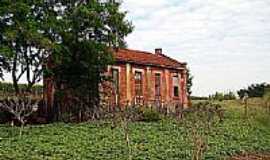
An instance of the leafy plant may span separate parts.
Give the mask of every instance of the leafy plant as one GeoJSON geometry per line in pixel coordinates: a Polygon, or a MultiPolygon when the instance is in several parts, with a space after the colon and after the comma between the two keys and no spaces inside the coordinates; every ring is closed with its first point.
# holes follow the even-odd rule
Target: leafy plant
{"type": "Polygon", "coordinates": [[[209,139],[212,134],[213,130],[213,129],[218,123],[223,122],[224,118],[224,111],[221,106],[222,105],[212,103],[207,101],[206,101],[204,102],[195,103],[189,111],[188,113],[183,120],[187,127],[188,126],[190,141],[192,142],[193,146],[192,159],[195,160],[203,160],[206,155],[209,148],[210,150],[209,143],[209,139]]]}
{"type": "MultiPolygon", "coordinates": [[[[54,86],[56,90],[61,92],[68,96],[76,97],[80,101],[79,105],[74,107],[79,107],[83,108],[82,112],[91,114],[93,119],[97,118],[100,107],[100,98],[101,100],[100,85],[107,80],[106,75],[101,73],[106,69],[108,65],[114,63],[113,52],[124,45],[124,39],[128,34],[132,32],[133,26],[129,21],[125,19],[127,13],[120,10],[121,3],[114,1],[101,1],[97,0],[93,1],[88,1],[74,0],[76,1],[54,2],[50,4],[53,9],[55,5],[59,5],[59,8],[64,8],[59,12],[55,13],[56,17],[52,17],[57,19],[61,18],[62,19],[53,21],[54,29],[50,35],[58,40],[52,51],[51,62],[52,65],[47,67],[51,72],[51,77],[53,77],[54,86]]],[[[56,96],[55,98],[56,104],[62,104],[65,106],[58,106],[62,108],[66,108],[64,101],[56,96]]],[[[56,112],[49,113],[55,116],[56,112]]]]}
{"type": "Polygon", "coordinates": [[[18,84],[24,75],[27,82],[27,86],[26,88],[27,92],[31,92],[33,85],[41,81],[43,72],[46,67],[43,66],[50,52],[53,47],[53,41],[47,36],[45,36],[45,27],[44,22],[48,20],[45,18],[49,15],[45,8],[43,1],[20,1],[22,0],[14,1],[8,1],[0,1],[0,56],[1,54],[0,63],[0,75],[2,78],[3,70],[11,74],[14,90],[18,94],[21,92],[18,84]]]}
{"type": "Polygon", "coordinates": [[[263,96],[265,93],[266,88],[269,88],[270,86],[270,84],[265,83],[261,83],[259,84],[252,84],[247,87],[247,89],[241,89],[238,91],[237,92],[240,98],[242,99],[245,95],[246,94],[248,94],[249,97],[263,97],[263,96]]]}
{"type": "MultiPolygon", "coordinates": [[[[207,112],[203,111],[205,107],[200,108],[197,113],[190,111],[185,113],[185,116],[180,122],[173,118],[164,118],[157,122],[147,122],[129,121],[127,130],[131,151],[130,153],[125,136],[124,126],[121,120],[124,110],[119,110],[115,116],[119,116],[119,120],[115,120],[115,125],[112,125],[112,120],[110,119],[77,124],[71,123],[56,123],[44,125],[25,126],[27,133],[20,138],[12,132],[19,130],[19,127],[12,127],[5,125],[0,125],[0,159],[76,159],[112,159],[127,160],[131,154],[132,159],[162,159],[171,160],[176,159],[187,160],[191,160],[195,152],[199,150],[200,146],[204,146],[201,151],[203,159],[227,159],[233,155],[237,155],[243,153],[264,153],[270,151],[270,128],[268,127],[266,118],[256,118],[248,120],[244,118],[243,107],[237,102],[231,102],[224,101],[219,103],[226,106],[224,114],[223,122],[219,124],[219,117],[215,114],[214,119],[211,124],[211,130],[208,132],[207,123],[195,126],[199,122],[203,120],[207,122],[207,112]],[[197,141],[194,135],[198,135],[197,141]],[[196,129],[192,132],[193,128],[196,129]]],[[[269,117],[260,106],[256,106],[256,115],[265,115],[269,117]]],[[[212,108],[208,106],[205,108],[212,108]]]]}
{"type": "Polygon", "coordinates": [[[142,111],[141,120],[141,121],[148,122],[156,122],[160,120],[161,120],[161,114],[157,111],[153,109],[145,107],[142,111]]]}
{"type": "MultiPolygon", "coordinates": [[[[16,92],[15,91],[12,83],[2,82],[0,82],[0,100],[3,99],[7,98],[8,97],[14,97],[16,96],[16,92]]],[[[31,95],[36,97],[41,97],[43,94],[43,85],[34,85],[32,88],[32,90],[31,95]]],[[[18,84],[19,87],[22,92],[28,91],[27,90],[27,84],[18,84]]]]}

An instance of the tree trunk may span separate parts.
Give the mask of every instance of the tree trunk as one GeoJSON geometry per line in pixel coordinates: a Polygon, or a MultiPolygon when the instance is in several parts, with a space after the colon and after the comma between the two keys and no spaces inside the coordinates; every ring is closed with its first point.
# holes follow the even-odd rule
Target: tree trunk
{"type": "Polygon", "coordinates": [[[18,56],[16,53],[13,61],[12,75],[13,85],[16,95],[20,94],[19,93],[19,89],[18,82],[16,75],[17,69],[17,62],[18,56]]]}
{"type": "Polygon", "coordinates": [[[25,123],[25,122],[21,116],[18,120],[19,120],[21,124],[20,128],[19,137],[21,137],[22,136],[25,123]]]}

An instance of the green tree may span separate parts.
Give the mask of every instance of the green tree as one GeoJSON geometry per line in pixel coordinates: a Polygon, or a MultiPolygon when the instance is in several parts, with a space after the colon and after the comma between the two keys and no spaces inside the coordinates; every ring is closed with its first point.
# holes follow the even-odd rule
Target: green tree
{"type": "Polygon", "coordinates": [[[270,84],[264,83],[261,83],[257,84],[252,84],[247,87],[247,89],[241,89],[238,91],[237,92],[240,98],[243,98],[245,94],[248,94],[249,97],[263,97],[264,93],[265,95],[265,89],[269,87],[270,87],[270,84]]]}
{"type": "Polygon", "coordinates": [[[60,39],[57,46],[54,49],[52,53],[54,67],[49,68],[55,83],[56,89],[59,93],[56,93],[56,107],[57,111],[52,112],[58,112],[57,118],[61,112],[61,103],[63,95],[72,94],[74,101],[66,105],[75,106],[80,112],[87,113],[94,113],[99,107],[100,94],[99,89],[101,83],[108,78],[101,73],[106,70],[107,65],[113,63],[113,59],[112,52],[118,48],[125,46],[124,38],[132,31],[133,27],[129,21],[125,20],[126,12],[121,12],[120,7],[121,3],[110,1],[102,1],[95,0],[91,1],[76,1],[61,3],[59,8],[61,11],[57,16],[62,27],[54,29],[54,35],[60,39]]]}
{"type": "Polygon", "coordinates": [[[3,75],[4,77],[4,72],[3,74],[4,70],[10,71],[8,70],[10,70],[9,65],[5,58],[5,56],[4,58],[1,54],[0,56],[0,79],[4,80],[3,75]]]}
{"type": "Polygon", "coordinates": [[[211,96],[213,100],[217,100],[220,101],[224,100],[224,94],[219,92],[216,92],[215,94],[211,96]]]}
{"type": "Polygon", "coordinates": [[[42,9],[43,1],[39,0],[30,1],[20,0],[13,1],[11,0],[1,0],[0,3],[0,70],[1,76],[4,70],[8,72],[11,72],[13,83],[14,88],[17,94],[21,91],[18,84],[22,77],[25,76],[27,80],[28,84],[27,91],[29,91],[35,83],[41,81],[42,77],[42,73],[44,61],[52,47],[52,43],[49,39],[44,36],[44,32],[41,27],[44,21],[45,13],[42,9]]]}
{"type": "Polygon", "coordinates": [[[224,94],[224,100],[235,100],[236,98],[235,94],[234,93],[230,91],[230,92],[224,94]]]}
{"type": "Polygon", "coordinates": [[[187,69],[187,90],[189,100],[192,93],[193,79],[194,77],[191,75],[190,70],[191,69],[187,69]]]}
{"type": "Polygon", "coordinates": [[[41,80],[43,76],[51,76],[54,80],[56,89],[60,91],[60,94],[71,95],[84,104],[80,106],[97,106],[99,101],[99,87],[101,82],[107,79],[102,73],[106,68],[107,65],[113,63],[112,51],[118,48],[127,46],[124,39],[131,32],[133,28],[132,24],[125,19],[127,13],[119,11],[121,3],[111,0],[94,0],[88,1],[84,0],[64,1],[35,0],[31,1],[19,0],[14,1],[10,0],[1,0],[0,6],[0,77],[4,70],[11,72],[15,91],[19,94],[20,90],[18,83],[24,75],[27,79],[28,85],[27,89],[29,92],[33,85],[41,80]],[[69,93],[61,92],[69,90],[69,93]]]}
{"type": "Polygon", "coordinates": [[[239,89],[241,90],[237,91],[237,93],[240,99],[241,99],[249,92],[245,89],[239,89]]]}

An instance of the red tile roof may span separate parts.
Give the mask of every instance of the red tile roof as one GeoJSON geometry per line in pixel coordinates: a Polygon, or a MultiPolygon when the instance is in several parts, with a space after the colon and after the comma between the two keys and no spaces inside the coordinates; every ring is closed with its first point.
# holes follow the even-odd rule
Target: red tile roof
{"type": "Polygon", "coordinates": [[[117,62],[126,62],[138,64],[142,65],[146,65],[162,67],[169,68],[175,68],[173,69],[181,68],[185,67],[186,63],[183,63],[169,57],[163,54],[153,54],[149,52],[140,51],[136,50],[126,49],[117,49],[117,50],[114,54],[115,58],[117,62]]]}

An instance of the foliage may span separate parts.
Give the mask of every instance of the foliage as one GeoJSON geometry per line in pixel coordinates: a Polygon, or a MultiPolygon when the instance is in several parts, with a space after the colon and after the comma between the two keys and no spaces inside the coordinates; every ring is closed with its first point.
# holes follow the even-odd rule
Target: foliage
{"type": "Polygon", "coordinates": [[[235,94],[234,93],[230,91],[231,92],[225,93],[216,92],[214,95],[209,95],[209,99],[212,100],[216,100],[220,101],[227,100],[235,100],[236,98],[235,94]]]}
{"type": "MultiPolygon", "coordinates": [[[[1,97],[0,99],[3,98],[7,98],[7,96],[14,95],[15,95],[15,91],[12,83],[0,82],[0,93],[1,97]]],[[[39,94],[37,95],[42,95],[43,91],[43,86],[41,85],[34,85],[32,88],[32,93],[39,94]]],[[[27,89],[27,84],[18,84],[19,87],[22,91],[26,91],[27,89]]]]}
{"type": "Polygon", "coordinates": [[[119,109],[112,112],[111,113],[112,115],[107,114],[109,113],[105,113],[106,118],[110,120],[114,121],[115,125],[117,122],[118,124],[120,120],[126,119],[131,122],[156,122],[161,120],[163,116],[162,115],[162,114],[158,112],[156,108],[150,108],[146,106],[132,105],[133,106],[129,106],[124,109],[119,109]]]}
{"type": "Polygon", "coordinates": [[[52,53],[52,60],[53,65],[49,67],[51,71],[57,92],[57,95],[66,95],[61,97],[55,97],[56,107],[63,108],[70,106],[78,107],[84,113],[88,113],[88,111],[92,114],[92,118],[97,116],[94,112],[98,112],[99,108],[100,96],[99,89],[102,82],[108,78],[108,77],[101,73],[106,70],[107,65],[113,63],[112,53],[115,49],[124,45],[124,38],[132,31],[133,27],[129,21],[125,20],[126,13],[119,10],[121,3],[113,1],[101,1],[97,0],[91,1],[82,1],[78,0],[76,1],[62,2],[60,5],[62,9],[62,12],[57,14],[57,16],[61,17],[59,21],[61,27],[56,28],[54,32],[60,38],[59,43],[54,49],[52,53]],[[76,100],[65,106],[60,106],[67,96],[71,96],[76,100]],[[80,103],[78,105],[77,103],[79,99],[80,103]]]}
{"type": "Polygon", "coordinates": [[[245,95],[247,93],[249,97],[263,97],[263,96],[265,93],[265,89],[270,87],[270,84],[265,83],[262,83],[258,84],[251,84],[250,87],[249,85],[247,89],[241,89],[238,91],[237,92],[240,98],[242,99],[245,95]]]}
{"type": "MultiPolygon", "coordinates": [[[[129,158],[129,153],[124,136],[123,127],[118,127],[112,128],[110,121],[96,121],[96,122],[77,124],[70,124],[58,123],[46,125],[34,126],[29,126],[25,127],[25,134],[20,138],[17,137],[19,128],[0,125],[0,159],[80,159],[114,159],[125,160],[129,158]]],[[[270,150],[270,129],[265,122],[267,122],[265,118],[252,118],[248,120],[243,116],[243,109],[237,102],[228,104],[223,123],[217,123],[212,127],[207,140],[207,150],[204,154],[204,159],[223,159],[229,156],[241,153],[250,152],[262,152],[270,150]]],[[[190,119],[183,119],[188,122],[177,121],[173,119],[164,119],[158,122],[152,122],[148,123],[142,122],[133,122],[128,125],[130,142],[132,149],[132,159],[176,159],[189,160],[192,158],[194,145],[193,141],[193,137],[190,132],[192,129],[188,123],[190,119]]],[[[269,116],[257,109],[255,112],[257,117],[264,117],[269,116]]],[[[208,128],[202,128],[199,132],[208,132],[208,128]]]]}
{"type": "Polygon", "coordinates": [[[0,53],[0,79],[3,80],[4,80],[3,75],[4,77],[4,70],[9,71],[10,71],[10,68],[8,62],[7,62],[5,57],[3,57],[0,53]]]}
{"type": "MultiPolygon", "coordinates": [[[[132,31],[133,27],[130,22],[125,19],[127,13],[120,10],[121,3],[114,1],[104,1],[100,0],[86,1],[79,0],[71,1],[41,1],[43,0],[27,1],[20,0],[16,1],[5,0],[0,2],[0,68],[0,78],[4,70],[11,72],[14,89],[17,95],[21,92],[18,84],[21,78],[25,76],[27,80],[27,91],[31,92],[33,85],[40,81],[43,76],[53,78],[58,95],[64,95],[73,94],[74,99],[80,99],[80,105],[83,104],[82,108],[93,107],[89,110],[95,110],[99,102],[99,86],[102,81],[106,79],[101,73],[105,70],[107,65],[113,63],[112,53],[116,48],[126,46],[124,38],[132,31]]],[[[56,108],[63,108],[66,106],[58,106],[63,99],[60,97],[55,97],[56,103],[56,108]]],[[[72,105],[76,105],[77,100],[74,101],[72,105]]]]}
{"type": "Polygon", "coordinates": [[[0,109],[0,124],[6,123],[10,121],[10,117],[11,117],[10,113],[7,112],[2,109],[0,109]]]}
{"type": "Polygon", "coordinates": [[[188,129],[190,134],[190,140],[193,145],[192,160],[202,160],[205,156],[206,153],[208,149],[208,143],[209,135],[211,132],[213,126],[219,123],[216,122],[222,122],[223,119],[224,118],[217,113],[221,113],[221,106],[217,104],[213,104],[209,102],[205,101],[207,102],[201,102],[194,104],[193,105],[190,111],[188,112],[189,114],[185,116],[184,123],[186,123],[188,129]],[[217,114],[218,119],[214,118],[217,114]]]}
{"type": "Polygon", "coordinates": [[[47,57],[50,51],[53,47],[53,43],[48,37],[44,36],[45,31],[43,27],[43,23],[48,20],[46,18],[47,13],[44,9],[46,4],[41,0],[29,1],[18,0],[16,1],[4,0],[0,2],[0,58],[0,74],[4,70],[11,73],[15,92],[19,95],[20,89],[18,84],[22,77],[25,76],[27,81],[27,91],[30,92],[33,85],[41,80],[46,57],[47,57]]]}
{"type": "Polygon", "coordinates": [[[191,100],[209,100],[209,97],[195,96],[191,96],[191,100]]]}
{"type": "Polygon", "coordinates": [[[268,112],[270,113],[270,88],[266,88],[265,91],[263,98],[264,99],[265,107],[268,108],[268,112]]]}
{"type": "Polygon", "coordinates": [[[270,100],[270,86],[269,88],[265,88],[265,91],[263,97],[264,100],[269,102],[270,100]]]}
{"type": "Polygon", "coordinates": [[[187,83],[187,91],[189,99],[192,93],[193,78],[195,78],[191,75],[190,70],[191,69],[187,69],[187,80],[186,85],[187,83]]]}
{"type": "Polygon", "coordinates": [[[154,109],[148,108],[144,108],[142,112],[141,121],[148,122],[156,122],[160,120],[161,120],[161,114],[157,111],[154,109]]]}
{"type": "Polygon", "coordinates": [[[22,135],[22,130],[27,121],[27,117],[28,119],[32,114],[38,110],[38,105],[39,101],[33,100],[32,101],[31,97],[21,97],[17,98],[18,97],[10,99],[11,98],[5,99],[0,101],[0,110],[6,111],[7,112],[12,115],[13,120],[14,119],[21,125],[20,136],[22,135]]]}

